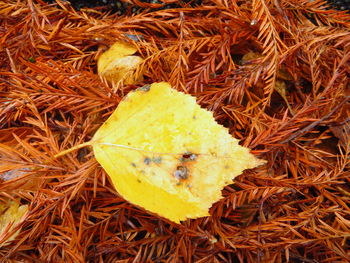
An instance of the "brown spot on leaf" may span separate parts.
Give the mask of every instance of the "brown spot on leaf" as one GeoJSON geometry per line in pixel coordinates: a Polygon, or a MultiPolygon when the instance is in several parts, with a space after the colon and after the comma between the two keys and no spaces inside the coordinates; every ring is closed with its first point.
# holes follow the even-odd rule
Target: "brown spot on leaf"
{"type": "Polygon", "coordinates": [[[151,159],[149,157],[145,157],[144,159],[144,163],[147,165],[149,165],[151,163],[151,159]]]}
{"type": "Polygon", "coordinates": [[[195,161],[197,157],[197,155],[193,153],[189,152],[187,152],[183,154],[180,159],[181,162],[191,161],[195,161]]]}
{"type": "Polygon", "coordinates": [[[186,166],[177,166],[177,167],[174,173],[174,177],[179,180],[184,180],[188,178],[189,174],[188,175],[188,170],[186,166]]]}

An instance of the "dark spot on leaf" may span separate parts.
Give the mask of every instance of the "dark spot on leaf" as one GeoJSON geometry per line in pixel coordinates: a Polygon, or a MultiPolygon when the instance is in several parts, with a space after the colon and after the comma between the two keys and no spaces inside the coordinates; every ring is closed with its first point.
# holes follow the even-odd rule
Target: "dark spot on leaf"
{"type": "Polygon", "coordinates": [[[181,156],[180,160],[181,162],[192,161],[196,160],[197,156],[196,154],[188,152],[187,152],[181,156]]]}
{"type": "Polygon", "coordinates": [[[131,165],[134,167],[136,167],[136,164],[132,162],[131,165]]]}
{"type": "Polygon", "coordinates": [[[136,180],[138,181],[136,182],[141,183],[141,180],[139,179],[136,180]]]}
{"type": "Polygon", "coordinates": [[[153,157],[152,160],[154,163],[159,164],[161,163],[162,159],[162,158],[158,156],[159,157],[153,157]]]}
{"type": "Polygon", "coordinates": [[[151,86],[152,85],[147,84],[137,89],[137,91],[143,91],[148,92],[150,90],[151,86]]]}
{"type": "Polygon", "coordinates": [[[179,180],[183,180],[188,178],[188,171],[186,167],[184,166],[178,166],[175,171],[174,173],[174,177],[179,180]]]}
{"type": "Polygon", "coordinates": [[[147,156],[144,160],[144,162],[147,166],[148,165],[151,163],[151,159],[148,157],[147,156]]]}

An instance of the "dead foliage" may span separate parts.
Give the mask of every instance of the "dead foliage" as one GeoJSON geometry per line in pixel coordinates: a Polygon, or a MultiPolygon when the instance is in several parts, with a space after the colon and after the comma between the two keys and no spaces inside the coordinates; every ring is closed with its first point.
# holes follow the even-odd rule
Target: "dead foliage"
{"type": "Polygon", "coordinates": [[[0,183],[1,200],[19,198],[23,204],[29,204],[29,213],[15,241],[0,248],[0,256],[3,262],[285,262],[348,262],[350,258],[350,182],[349,166],[350,143],[349,138],[350,14],[326,8],[324,1],[292,0],[257,0],[245,1],[223,0],[206,0],[199,6],[160,10],[147,9],[136,16],[129,13],[120,16],[98,9],[73,10],[67,2],[59,1],[55,4],[47,4],[39,0],[15,1],[0,2],[0,173],[20,171],[18,176],[0,183]],[[101,167],[96,162],[90,149],[82,149],[55,160],[53,156],[63,150],[88,140],[116,107],[121,99],[136,86],[110,85],[96,75],[96,57],[118,39],[135,42],[144,60],[145,80],[140,85],[160,81],[168,81],[176,88],[196,96],[203,107],[213,110],[216,118],[259,157],[268,160],[267,165],[244,173],[223,191],[223,199],[212,207],[210,217],[187,221],[177,225],[135,207],[118,196],[101,167]],[[241,59],[249,52],[259,54],[248,59],[241,59]]]}

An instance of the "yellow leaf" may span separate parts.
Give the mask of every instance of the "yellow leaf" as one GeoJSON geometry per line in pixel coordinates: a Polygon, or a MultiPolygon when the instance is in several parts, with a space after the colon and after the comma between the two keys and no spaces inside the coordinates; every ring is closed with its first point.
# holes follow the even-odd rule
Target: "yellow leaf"
{"type": "Polygon", "coordinates": [[[128,94],[108,120],[100,127],[89,144],[93,146],[95,157],[111,178],[117,191],[128,201],[177,223],[188,218],[196,218],[209,215],[208,211],[212,204],[221,198],[221,191],[225,185],[231,184],[233,178],[242,173],[244,169],[253,168],[265,162],[249,154],[249,149],[239,145],[237,140],[231,136],[226,128],[216,123],[211,112],[201,108],[196,102],[195,98],[172,89],[168,83],[155,83],[150,86],[146,86],[128,94]]]}
{"type": "Polygon", "coordinates": [[[121,42],[119,41],[114,44],[105,52],[99,57],[98,62],[98,73],[109,81],[117,82],[122,80],[126,84],[133,84],[143,79],[142,73],[137,70],[138,66],[144,61],[141,57],[132,55],[136,53],[137,49],[133,46],[127,43],[121,42]]]}
{"type": "Polygon", "coordinates": [[[6,242],[13,240],[18,234],[19,230],[9,236],[8,235],[9,232],[20,223],[21,223],[24,218],[25,215],[28,210],[28,206],[26,205],[19,205],[19,203],[15,201],[10,201],[6,204],[1,203],[0,206],[0,246],[6,244],[6,242]]]}

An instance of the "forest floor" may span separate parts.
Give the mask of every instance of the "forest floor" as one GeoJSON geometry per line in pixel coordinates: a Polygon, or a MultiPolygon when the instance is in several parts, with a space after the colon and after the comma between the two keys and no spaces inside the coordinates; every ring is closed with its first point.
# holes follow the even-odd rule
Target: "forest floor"
{"type": "Polygon", "coordinates": [[[0,209],[0,262],[313,262],[350,262],[350,83],[350,13],[326,7],[325,1],[293,0],[251,0],[155,1],[146,3],[135,0],[116,1],[117,11],[107,7],[73,8],[68,2],[18,1],[7,0],[0,2],[0,200],[4,207],[12,201],[28,210],[15,224],[5,226],[4,216],[10,208],[0,209]],[[108,176],[96,160],[90,147],[73,151],[59,158],[54,156],[67,148],[89,141],[129,92],[144,85],[162,81],[169,82],[173,88],[196,97],[198,104],[213,112],[215,119],[256,156],[267,161],[265,165],[244,172],[222,190],[223,198],[211,207],[210,216],[192,219],[176,224],[125,201],[115,190],[108,176]],[[111,83],[97,74],[98,57],[116,41],[126,41],[137,48],[137,54],[145,59],[139,68],[144,78],[135,84],[111,83]]]}

